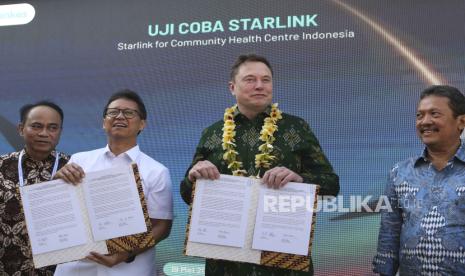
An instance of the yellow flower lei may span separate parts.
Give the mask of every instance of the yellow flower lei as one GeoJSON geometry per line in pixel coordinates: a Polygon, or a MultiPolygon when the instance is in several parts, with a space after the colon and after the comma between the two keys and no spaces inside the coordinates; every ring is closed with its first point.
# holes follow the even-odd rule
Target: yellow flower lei
{"type": "MultiPolygon", "coordinates": [[[[274,150],[272,144],[275,140],[273,135],[278,128],[277,123],[282,117],[282,113],[278,108],[278,104],[276,103],[271,105],[271,112],[269,117],[265,118],[260,134],[260,140],[265,142],[259,146],[260,153],[255,155],[255,167],[259,169],[261,168],[269,168],[271,165],[271,161],[277,158],[270,153],[274,150]]],[[[224,115],[224,120],[222,146],[225,151],[223,158],[227,163],[229,168],[235,176],[244,176],[248,173],[242,169],[242,162],[237,161],[237,157],[238,153],[235,149],[236,146],[234,138],[236,134],[235,129],[234,114],[237,109],[237,104],[229,108],[226,108],[224,115]]],[[[260,170],[259,170],[257,176],[258,177],[260,170]]]]}

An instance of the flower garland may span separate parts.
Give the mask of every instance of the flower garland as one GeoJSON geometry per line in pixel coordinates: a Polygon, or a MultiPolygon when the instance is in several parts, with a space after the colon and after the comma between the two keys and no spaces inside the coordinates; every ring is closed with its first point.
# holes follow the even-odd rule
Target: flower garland
{"type": "MultiPolygon", "coordinates": [[[[265,118],[264,123],[260,132],[260,140],[265,142],[258,147],[260,153],[255,155],[255,167],[259,169],[261,168],[268,168],[271,166],[271,162],[277,158],[270,153],[274,150],[272,144],[275,140],[274,133],[278,128],[277,123],[282,117],[282,113],[278,108],[278,104],[276,103],[271,105],[271,112],[269,117],[265,118]]],[[[237,161],[237,157],[238,153],[235,149],[236,145],[234,140],[236,134],[235,129],[234,114],[237,109],[237,104],[229,108],[226,108],[224,115],[223,137],[222,142],[222,146],[225,151],[222,158],[226,161],[234,176],[244,176],[248,174],[242,167],[242,162],[237,161]]],[[[260,174],[260,170],[259,170],[257,176],[260,174]]]]}

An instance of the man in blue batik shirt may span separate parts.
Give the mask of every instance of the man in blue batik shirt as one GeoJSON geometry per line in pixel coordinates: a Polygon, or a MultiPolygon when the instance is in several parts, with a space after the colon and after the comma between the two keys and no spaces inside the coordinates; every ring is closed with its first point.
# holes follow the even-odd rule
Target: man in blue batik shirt
{"type": "Polygon", "coordinates": [[[400,275],[465,275],[465,146],[459,138],[465,126],[465,97],[457,88],[441,85],[428,88],[422,92],[416,114],[416,129],[419,137],[426,147],[421,155],[396,164],[391,171],[385,194],[391,200],[392,212],[382,212],[377,254],[373,260],[374,271],[382,275],[395,275],[399,269],[400,275]]]}

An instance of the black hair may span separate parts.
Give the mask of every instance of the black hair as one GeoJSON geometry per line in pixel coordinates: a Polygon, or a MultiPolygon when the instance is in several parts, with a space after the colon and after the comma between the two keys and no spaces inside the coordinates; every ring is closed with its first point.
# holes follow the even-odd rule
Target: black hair
{"type": "Polygon", "coordinates": [[[139,113],[141,119],[146,120],[147,116],[147,112],[144,104],[140,96],[135,92],[131,90],[127,89],[123,89],[111,95],[104,109],[103,113],[103,117],[107,116],[106,115],[106,111],[109,105],[114,101],[123,98],[123,99],[127,99],[133,101],[137,104],[139,113]]]}
{"type": "Polygon", "coordinates": [[[36,107],[41,106],[45,106],[54,109],[60,116],[61,120],[61,124],[63,124],[64,116],[63,110],[56,104],[52,102],[47,100],[43,100],[33,104],[27,104],[21,107],[19,111],[20,115],[20,123],[25,124],[28,115],[31,110],[36,107]]]}
{"type": "Polygon", "coordinates": [[[465,114],[465,96],[456,88],[451,86],[445,85],[435,85],[427,88],[421,93],[420,100],[424,99],[425,97],[432,96],[445,97],[449,99],[449,106],[453,112],[454,117],[465,114]]]}

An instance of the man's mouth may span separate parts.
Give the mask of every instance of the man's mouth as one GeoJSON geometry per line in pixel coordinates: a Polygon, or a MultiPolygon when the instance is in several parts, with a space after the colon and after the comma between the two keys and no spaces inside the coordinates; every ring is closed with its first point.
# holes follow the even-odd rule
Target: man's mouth
{"type": "Polygon", "coordinates": [[[113,124],[113,127],[124,128],[128,127],[127,126],[126,124],[122,123],[117,123],[113,124]]]}
{"type": "Polygon", "coordinates": [[[435,133],[439,131],[437,128],[424,128],[420,130],[420,133],[423,134],[430,134],[435,133]]]}

